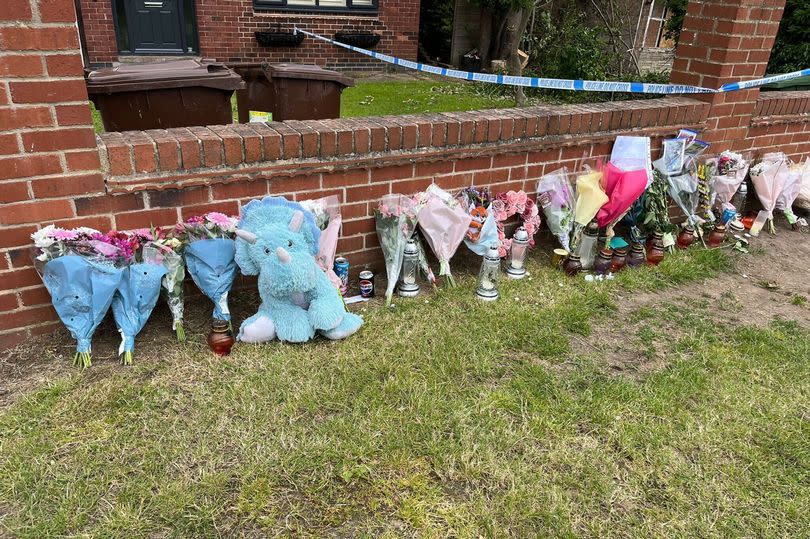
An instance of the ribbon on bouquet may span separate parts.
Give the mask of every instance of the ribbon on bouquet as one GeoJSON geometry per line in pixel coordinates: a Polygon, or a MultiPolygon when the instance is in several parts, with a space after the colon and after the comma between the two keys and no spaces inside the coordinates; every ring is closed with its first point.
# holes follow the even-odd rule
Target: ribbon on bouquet
{"type": "Polygon", "coordinates": [[[721,93],[761,86],[769,83],[795,79],[810,75],[810,69],[752,80],[726,84],[717,89],[689,85],[612,81],[598,81],[516,76],[474,72],[444,68],[383,54],[344,43],[295,27],[294,34],[299,33],[376,59],[393,65],[452,78],[512,86],[578,91],[613,92],[625,92],[651,94],[682,94],[721,93]]]}

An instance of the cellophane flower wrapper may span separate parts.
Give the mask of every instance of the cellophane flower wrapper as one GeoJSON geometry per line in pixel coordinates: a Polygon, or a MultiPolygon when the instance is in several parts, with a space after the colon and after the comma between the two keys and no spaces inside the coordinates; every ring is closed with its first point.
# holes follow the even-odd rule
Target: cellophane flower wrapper
{"type": "Polygon", "coordinates": [[[810,211],[810,158],[808,158],[800,167],[802,179],[802,183],[800,191],[794,203],[798,207],[802,208],[806,211],[810,211]]]}
{"type": "Polygon", "coordinates": [[[775,209],[783,212],[789,224],[793,225],[797,223],[798,217],[792,212],[792,207],[801,190],[803,177],[802,179],[803,166],[799,165],[790,165],[788,169],[787,179],[781,193],[776,199],[775,209]]]}
{"type": "Polygon", "coordinates": [[[213,318],[230,321],[231,317],[228,304],[228,295],[237,273],[237,266],[235,262],[235,240],[228,238],[213,238],[211,239],[199,239],[188,244],[184,251],[184,257],[188,271],[197,286],[214,303],[213,318]]]}
{"type": "Polygon", "coordinates": [[[427,191],[427,201],[419,213],[419,225],[426,240],[440,263],[439,275],[445,276],[451,285],[455,284],[450,268],[449,262],[466,235],[470,222],[469,215],[454,198],[434,184],[427,191]]]}
{"type": "Polygon", "coordinates": [[[639,169],[626,171],[620,169],[612,163],[608,163],[603,170],[604,177],[605,193],[609,200],[600,207],[596,214],[597,222],[600,227],[607,227],[616,223],[629,209],[632,205],[641,195],[647,187],[648,177],[646,169],[639,169]]]}
{"type": "Polygon", "coordinates": [[[498,242],[498,229],[494,214],[488,208],[491,201],[488,190],[471,187],[461,190],[456,198],[470,217],[470,227],[463,240],[465,245],[473,252],[479,256],[484,256],[490,245],[498,242]]]}
{"type": "Polygon", "coordinates": [[[783,153],[770,153],[765,155],[761,161],[751,167],[749,174],[763,208],[768,214],[771,234],[775,234],[775,229],[772,220],[773,211],[776,205],[777,200],[787,182],[789,173],[789,161],[783,153]]]}
{"type": "Polygon", "coordinates": [[[122,278],[123,270],[110,263],[92,260],[87,257],[74,254],[66,254],[51,259],[44,263],[41,275],[43,282],[51,297],[52,303],[61,320],[77,343],[76,353],[74,359],[75,365],[85,368],[91,366],[91,344],[93,333],[108,311],[122,278]]]}
{"type": "Polygon", "coordinates": [[[714,188],[716,192],[715,204],[720,207],[729,204],[744,180],[748,173],[750,164],[746,158],[741,154],[725,150],[715,159],[711,160],[710,164],[712,174],[714,177],[714,188]]]}
{"type": "Polygon", "coordinates": [[[407,241],[413,236],[416,228],[418,209],[417,204],[409,197],[397,194],[383,196],[375,212],[375,224],[382,252],[384,256],[387,276],[386,296],[386,304],[390,305],[401,270],[404,258],[404,252],[407,241]]]}
{"type": "Polygon", "coordinates": [[[704,221],[696,214],[700,197],[698,190],[698,180],[696,174],[685,173],[666,177],[669,183],[669,194],[683,212],[691,226],[699,226],[704,221]]]}
{"type": "Polygon", "coordinates": [[[338,289],[341,285],[341,280],[334,271],[334,261],[342,224],[339,198],[335,195],[318,199],[302,201],[301,205],[313,214],[316,224],[321,231],[319,250],[315,260],[333,283],[338,289]]]}
{"type": "Polygon", "coordinates": [[[698,185],[699,200],[697,212],[698,216],[709,222],[714,222],[717,220],[712,208],[716,200],[716,186],[715,178],[711,173],[709,166],[705,164],[700,164],[697,169],[698,185]]]}
{"type": "Polygon", "coordinates": [[[172,316],[172,328],[176,333],[178,340],[182,342],[186,339],[183,327],[184,311],[184,288],[183,284],[185,277],[185,266],[182,255],[172,250],[163,252],[163,264],[166,272],[162,280],[162,287],[166,297],[166,301],[172,316]]]}
{"type": "Polygon", "coordinates": [[[580,239],[583,228],[589,224],[596,216],[599,210],[609,199],[602,187],[601,183],[603,176],[601,171],[590,171],[578,176],[576,182],[576,201],[574,211],[574,227],[572,232],[571,251],[573,252],[580,239]]]}
{"type": "Polygon", "coordinates": [[[645,170],[647,174],[647,187],[652,182],[653,176],[651,154],[651,144],[650,137],[634,136],[617,136],[614,142],[611,154],[610,161],[615,167],[625,172],[639,170],[645,170]]]}
{"type": "Polygon", "coordinates": [[[121,279],[111,304],[114,319],[122,338],[119,353],[122,363],[127,365],[132,363],[135,338],[145,325],[159,299],[162,280],[166,272],[162,256],[156,246],[146,245],[143,249],[142,262],[134,263],[123,268],[121,279]]]}
{"type": "Polygon", "coordinates": [[[541,177],[537,185],[538,203],[542,208],[546,219],[546,223],[550,230],[557,238],[563,248],[570,252],[570,237],[574,222],[574,212],[575,198],[569,179],[569,171],[564,167],[541,177]],[[547,203],[541,203],[541,199],[547,203]]]}

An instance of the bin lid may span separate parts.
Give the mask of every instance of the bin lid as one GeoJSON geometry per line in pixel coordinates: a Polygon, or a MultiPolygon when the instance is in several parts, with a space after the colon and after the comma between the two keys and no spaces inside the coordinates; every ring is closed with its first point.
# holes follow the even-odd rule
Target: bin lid
{"type": "Polygon", "coordinates": [[[223,90],[233,90],[244,89],[245,85],[240,75],[223,64],[208,60],[187,59],[173,61],[138,64],[122,64],[90,72],[87,77],[88,92],[91,94],[154,90],[185,87],[204,87],[223,90]]]}
{"type": "Polygon", "coordinates": [[[267,63],[262,66],[268,79],[277,78],[302,79],[332,81],[341,84],[346,87],[354,86],[354,79],[332,70],[328,70],[312,64],[282,63],[267,63]]]}

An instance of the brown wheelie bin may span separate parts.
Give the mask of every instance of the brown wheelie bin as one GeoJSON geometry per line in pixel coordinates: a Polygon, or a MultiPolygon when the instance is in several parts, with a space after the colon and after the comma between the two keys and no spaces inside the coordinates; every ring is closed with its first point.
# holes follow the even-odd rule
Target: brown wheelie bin
{"type": "Polygon", "coordinates": [[[86,78],[89,96],[101,114],[105,129],[111,131],[139,130],[204,125],[228,124],[233,122],[231,100],[232,91],[243,89],[245,85],[240,76],[223,64],[207,60],[189,59],[147,64],[124,64],[91,72],[86,78]]]}
{"type": "Polygon", "coordinates": [[[328,70],[315,65],[286,63],[262,64],[232,64],[232,68],[243,77],[246,83],[246,89],[237,91],[237,103],[240,122],[245,123],[250,121],[250,111],[271,113],[274,121],[339,118],[340,114],[340,97],[344,88],[355,85],[352,79],[334,71],[328,70]]]}

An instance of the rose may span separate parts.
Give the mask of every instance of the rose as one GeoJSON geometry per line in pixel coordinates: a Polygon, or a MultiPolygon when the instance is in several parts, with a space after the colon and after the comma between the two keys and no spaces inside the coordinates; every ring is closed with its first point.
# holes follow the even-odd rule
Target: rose
{"type": "Polygon", "coordinates": [[[493,212],[496,220],[500,222],[504,221],[508,218],[509,214],[507,206],[505,201],[500,198],[497,198],[491,203],[490,208],[493,212]]]}

